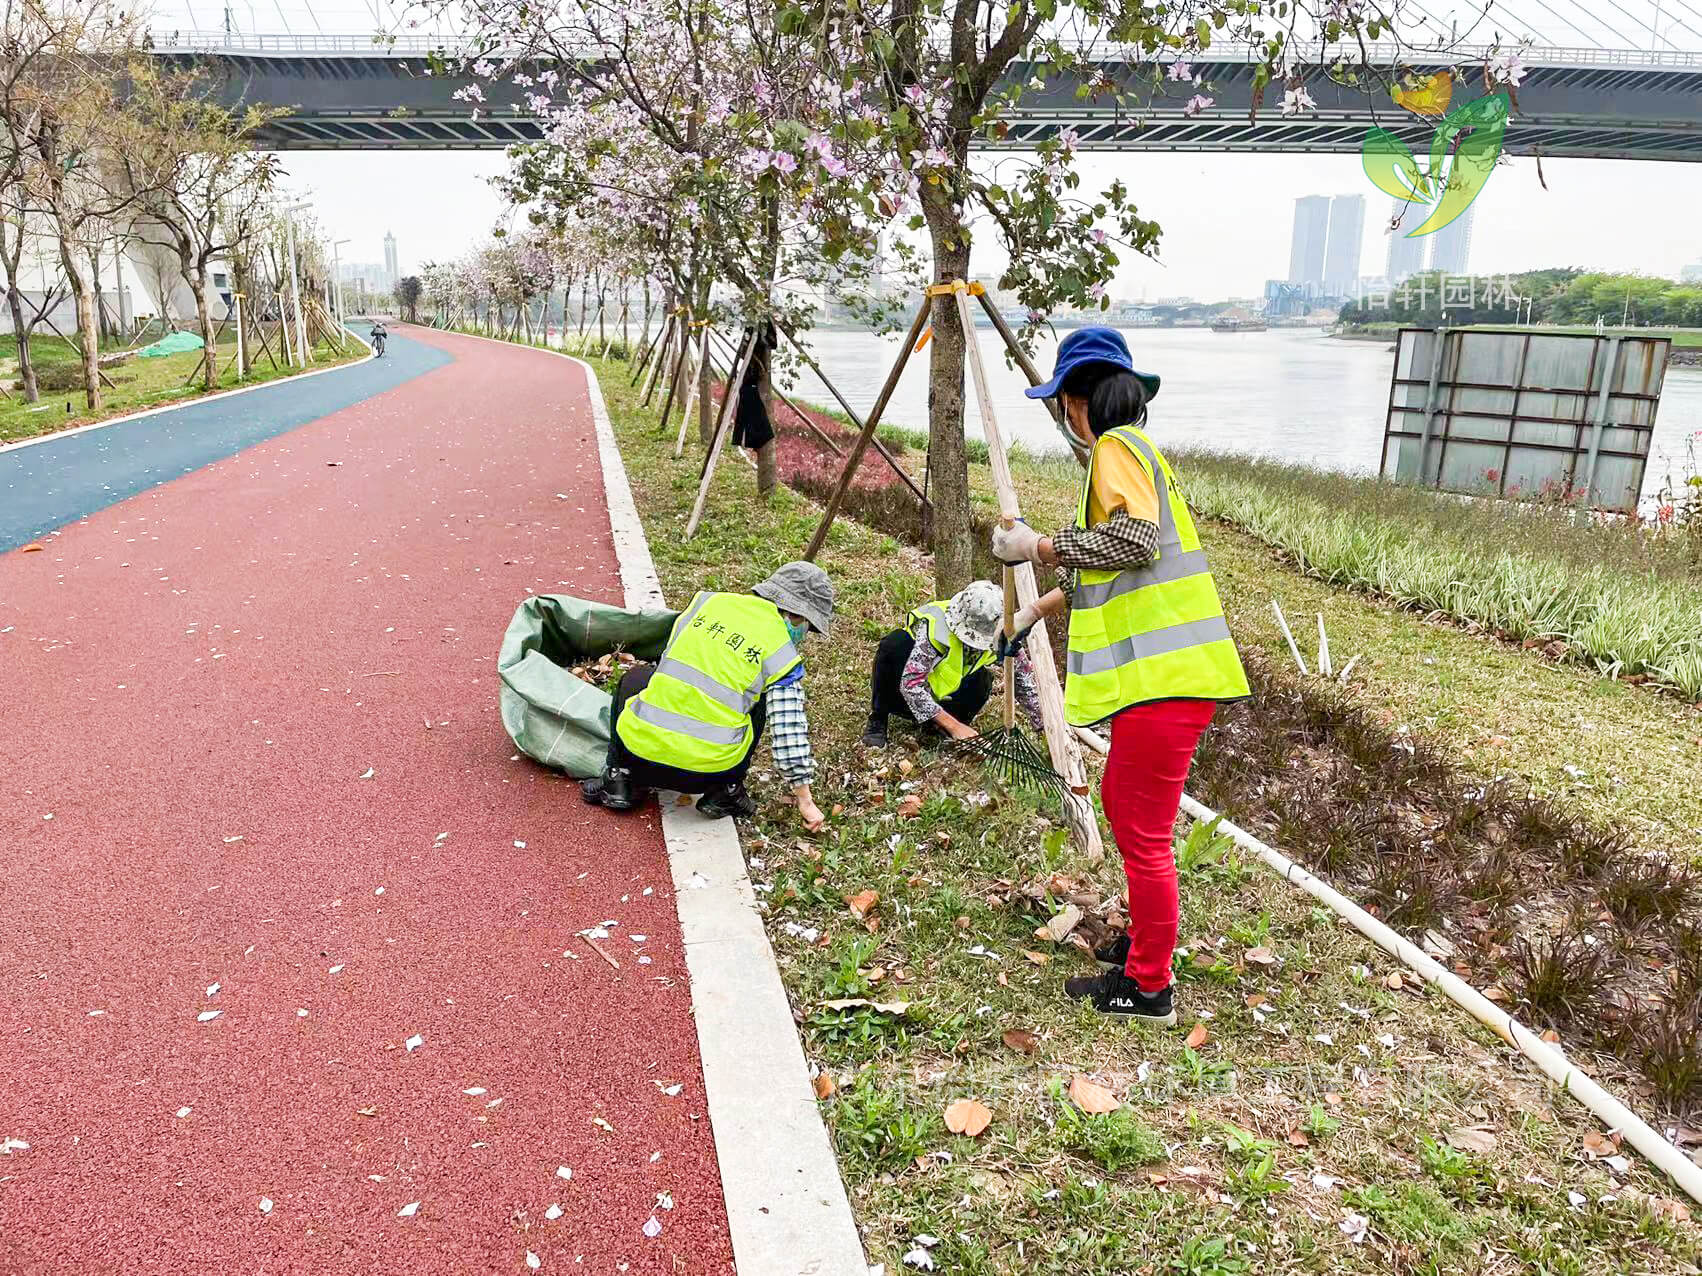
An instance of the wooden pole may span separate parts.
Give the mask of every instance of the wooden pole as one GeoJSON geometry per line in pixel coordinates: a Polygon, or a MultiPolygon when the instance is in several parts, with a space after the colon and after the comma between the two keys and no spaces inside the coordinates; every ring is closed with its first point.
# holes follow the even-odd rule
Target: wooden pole
{"type": "MultiPolygon", "coordinates": [[[[1045,380],[1022,347],[1006,321],[983,291],[975,295],[1014,358],[1032,386],[1042,385],[1045,380]]],[[[1056,422],[1061,422],[1061,409],[1055,399],[1047,399],[1042,401],[1056,422]]]]}
{"type": "Polygon", "coordinates": [[[669,364],[673,341],[678,340],[685,321],[683,315],[677,314],[671,317],[673,322],[669,334],[669,341],[660,347],[643,400],[644,406],[648,406],[664,374],[665,366],[669,364]]]}
{"type": "MultiPolygon", "coordinates": [[[[839,403],[843,410],[859,428],[864,424],[852,406],[828,378],[814,359],[791,334],[781,329],[782,334],[792,343],[794,349],[839,403]]],[[[870,443],[888,464],[895,474],[913,493],[925,508],[928,504],[926,494],[910,475],[900,466],[896,458],[879,439],[871,436],[870,443]]],[[[912,334],[908,341],[906,352],[912,348],[920,334],[913,329],[912,334]]],[[[909,356],[901,353],[901,362],[909,356]]]]}
{"type": "Polygon", "coordinates": [[[689,362],[691,343],[689,324],[682,318],[681,346],[677,357],[674,361],[673,374],[665,400],[658,428],[665,429],[671,418],[672,407],[677,394],[685,386],[684,377],[686,368],[689,362]]]}
{"type": "MultiPolygon", "coordinates": [[[[730,392],[724,395],[714,434],[705,464],[698,494],[685,531],[685,539],[689,540],[694,536],[701,519],[723,442],[730,429],[730,424],[734,414],[729,411],[729,405],[734,395],[730,392]]],[[[738,365],[728,383],[729,388],[741,383],[751,359],[757,339],[758,329],[753,328],[750,340],[745,345],[738,365]]]]}
{"type": "MultiPolygon", "coordinates": [[[[693,391],[701,371],[700,367],[694,365],[692,344],[688,333],[684,348],[684,361],[680,384],[684,394],[681,405],[682,413],[673,456],[676,460],[682,456],[684,443],[689,429],[693,413],[698,407],[693,391]]],[[[698,349],[700,357],[707,342],[700,340],[698,349]]]]}
{"type": "MultiPolygon", "coordinates": [[[[742,372],[730,372],[725,379],[723,392],[717,411],[712,433],[712,439],[720,439],[730,416],[736,421],[736,411],[732,410],[737,397],[737,387],[742,381],[742,372]]],[[[729,366],[737,370],[747,368],[750,361],[754,356],[754,347],[756,343],[755,328],[750,339],[741,342],[738,359],[729,366]]],[[[720,369],[714,363],[706,348],[705,353],[713,377],[720,377],[720,369]]],[[[711,466],[711,455],[706,453],[700,472],[700,479],[711,466]]]]}
{"type": "Polygon", "coordinates": [[[664,357],[664,352],[671,347],[676,319],[671,313],[664,317],[664,322],[654,341],[650,342],[646,350],[644,364],[630,383],[645,393],[645,402],[648,403],[648,392],[656,377],[656,371],[664,357]]]}
{"type": "MultiPolygon", "coordinates": [[[[782,391],[775,386],[772,390],[774,397],[780,400],[822,444],[838,457],[843,457],[844,451],[832,438],[822,430],[782,391]]],[[[729,349],[736,356],[736,349],[718,333],[717,338],[725,349],[729,349]]]]}
{"type": "Polygon", "coordinates": [[[812,562],[823,545],[864,454],[874,436],[882,415],[900,379],[907,362],[927,321],[931,299],[925,296],[917,311],[900,351],[848,457],[844,469],[803,557],[812,562]]]}
{"type": "MultiPolygon", "coordinates": [[[[1038,622],[1026,644],[1033,671],[1047,744],[1053,765],[1069,786],[1071,797],[1065,809],[1077,844],[1092,862],[1103,858],[1104,850],[1082,760],[1065,717],[1063,694],[1043,621],[1038,622]]],[[[1012,522],[1022,517],[1009,467],[1008,456],[996,418],[970,308],[968,285],[956,280],[952,286],[966,340],[1001,521],[1012,522]]],[[[1032,562],[1006,568],[1006,580],[1016,588],[1007,590],[1007,616],[1010,612],[1013,591],[1025,607],[1039,598],[1032,562]]],[[[1006,671],[1007,714],[1013,714],[1014,672],[1006,671]]]]}

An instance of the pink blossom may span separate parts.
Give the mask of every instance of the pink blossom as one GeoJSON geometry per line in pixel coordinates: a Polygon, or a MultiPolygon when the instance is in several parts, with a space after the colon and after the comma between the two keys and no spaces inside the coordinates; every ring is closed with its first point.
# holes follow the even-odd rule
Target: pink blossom
{"type": "Polygon", "coordinates": [[[1183,108],[1184,116],[1193,117],[1214,104],[1214,99],[1208,96],[1195,94],[1183,108]]]}
{"type": "Polygon", "coordinates": [[[1189,62],[1185,59],[1179,59],[1168,66],[1168,78],[1174,82],[1185,81],[1191,79],[1193,73],[1189,62]]]}
{"type": "Polygon", "coordinates": [[[1044,317],[1040,311],[1031,308],[1026,313],[1027,321],[1032,324],[1036,324],[1042,321],[1044,317]]]}
{"type": "Polygon", "coordinates": [[[715,125],[723,123],[730,115],[732,111],[731,103],[728,97],[722,95],[713,100],[706,109],[705,118],[708,123],[715,125]]]}
{"type": "Polygon", "coordinates": [[[1094,243],[1102,245],[1107,242],[1107,234],[1103,229],[1095,228],[1092,233],[1092,238],[1094,243]]]}
{"type": "Polygon", "coordinates": [[[1286,90],[1281,109],[1282,116],[1292,116],[1304,111],[1315,109],[1316,103],[1303,85],[1286,90]]]}
{"type": "Polygon", "coordinates": [[[798,164],[797,158],[789,152],[777,150],[770,157],[770,164],[777,171],[783,174],[789,174],[797,170],[798,164]]]}
{"type": "Polygon", "coordinates": [[[924,97],[924,91],[920,85],[912,84],[905,89],[905,96],[911,104],[918,107],[922,105],[924,97]]]}
{"type": "Polygon", "coordinates": [[[1517,50],[1498,55],[1490,64],[1491,73],[1496,80],[1513,88],[1517,88],[1527,73],[1517,50]]]}
{"type": "Polygon", "coordinates": [[[1074,128],[1065,128],[1060,133],[1058,138],[1062,151],[1066,155],[1072,154],[1079,144],[1079,134],[1074,128]]]}
{"type": "Polygon", "coordinates": [[[937,146],[931,146],[923,157],[923,162],[926,167],[935,168],[943,168],[951,165],[951,158],[943,149],[937,146]]]}
{"type": "Polygon", "coordinates": [[[823,168],[832,178],[845,178],[849,172],[848,165],[841,159],[828,153],[822,157],[821,163],[823,168]]]}
{"type": "Polygon", "coordinates": [[[1095,282],[1088,287],[1087,292],[1088,296],[1096,301],[1102,299],[1105,295],[1105,289],[1103,284],[1099,282],[1095,282]]]}

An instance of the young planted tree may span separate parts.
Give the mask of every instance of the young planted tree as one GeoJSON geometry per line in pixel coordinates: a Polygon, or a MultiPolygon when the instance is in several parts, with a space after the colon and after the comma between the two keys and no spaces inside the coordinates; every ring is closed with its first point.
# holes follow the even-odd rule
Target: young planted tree
{"type": "Polygon", "coordinates": [[[21,188],[16,184],[0,184],[0,272],[4,273],[6,298],[17,346],[18,374],[25,402],[33,404],[39,401],[39,383],[30,345],[35,329],[64,299],[68,290],[62,271],[45,269],[46,259],[41,250],[47,231],[38,218],[33,218],[20,198],[21,188]],[[42,263],[34,298],[26,295],[21,275],[26,266],[26,253],[32,263],[42,263]]]}
{"type": "Polygon", "coordinates": [[[410,322],[418,322],[418,305],[421,298],[423,286],[420,276],[409,275],[399,280],[396,291],[400,310],[405,321],[410,322]]]}
{"type": "Polygon", "coordinates": [[[194,297],[199,332],[205,344],[204,385],[211,390],[219,381],[216,335],[208,299],[208,273],[213,262],[228,259],[241,242],[259,235],[281,170],[277,155],[253,150],[253,133],[285,112],[268,107],[227,108],[205,95],[207,87],[195,72],[172,73],[139,58],[130,67],[124,144],[116,148],[113,162],[135,195],[134,207],[145,215],[135,220],[135,236],[175,253],[178,271],[194,297]]]}

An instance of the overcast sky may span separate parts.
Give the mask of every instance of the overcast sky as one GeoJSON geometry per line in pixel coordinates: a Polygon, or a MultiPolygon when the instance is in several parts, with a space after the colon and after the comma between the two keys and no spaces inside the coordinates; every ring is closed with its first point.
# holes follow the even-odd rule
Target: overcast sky
{"type": "MultiPolygon", "coordinates": [[[[1380,275],[1386,254],[1389,201],[1370,186],[1356,156],[1129,153],[1088,155],[1083,162],[1084,187],[1123,178],[1144,215],[1156,218],[1164,229],[1157,260],[1125,259],[1113,294],[1128,298],[1189,295],[1204,299],[1258,295],[1266,279],[1286,276],[1295,198],[1309,194],[1364,193],[1367,203],[1361,274],[1380,275]]],[[[1568,265],[1676,276],[1685,264],[1702,261],[1702,165],[1588,160],[1544,160],[1545,192],[1538,181],[1534,160],[1520,159],[1497,170],[1476,203],[1470,268],[1480,274],[1568,265]]],[[[382,261],[382,235],[392,230],[405,273],[430,259],[453,257],[489,232],[505,212],[487,180],[506,164],[501,152],[394,152],[299,152],[284,156],[293,185],[309,190],[325,225],[352,242],[342,247],[343,260],[382,261]]],[[[976,257],[977,271],[998,269],[1000,258],[989,246],[976,257]]]]}

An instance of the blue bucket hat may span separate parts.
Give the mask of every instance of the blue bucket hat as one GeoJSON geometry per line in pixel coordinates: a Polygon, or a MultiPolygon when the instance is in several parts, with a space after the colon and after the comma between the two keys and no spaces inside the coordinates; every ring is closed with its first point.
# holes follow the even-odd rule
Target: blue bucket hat
{"type": "Polygon", "coordinates": [[[1145,387],[1148,399],[1155,397],[1160,387],[1160,376],[1134,370],[1127,345],[1121,333],[1109,327],[1094,326],[1077,329],[1069,333],[1059,345],[1051,381],[1025,390],[1027,398],[1048,399],[1058,396],[1070,374],[1083,367],[1094,364],[1106,364],[1132,373],[1139,378],[1145,387]]]}

